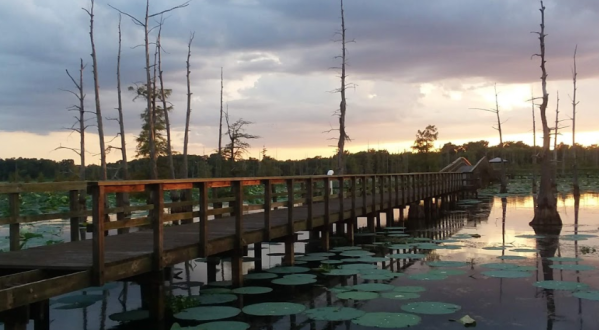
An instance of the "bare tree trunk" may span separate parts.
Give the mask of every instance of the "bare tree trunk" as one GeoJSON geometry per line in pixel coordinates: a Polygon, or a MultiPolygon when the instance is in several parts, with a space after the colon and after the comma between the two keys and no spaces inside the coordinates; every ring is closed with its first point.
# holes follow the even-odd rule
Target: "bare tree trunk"
{"type": "Polygon", "coordinates": [[[99,93],[99,83],[97,61],[94,39],[94,0],[91,0],[91,6],[90,10],[84,9],[88,14],[90,18],[90,38],[92,53],[91,52],[93,67],[94,90],[95,96],[95,109],[99,139],[101,160],[101,180],[107,180],[106,152],[104,138],[103,121],[99,93]]]}
{"type": "Polygon", "coordinates": [[[188,151],[189,131],[191,111],[191,95],[192,97],[190,82],[190,67],[191,47],[194,37],[194,33],[191,33],[188,44],[188,51],[186,65],[187,99],[187,107],[185,129],[184,137],[183,156],[182,173],[182,178],[188,178],[188,151]]]}
{"type": "Polygon", "coordinates": [[[497,125],[498,125],[497,129],[499,133],[500,143],[500,147],[501,169],[501,174],[500,193],[507,193],[507,183],[505,163],[505,155],[503,142],[502,133],[501,123],[499,111],[498,98],[497,89],[495,83],[495,90],[496,108],[495,110],[497,118],[497,125]]]}
{"type": "Polygon", "coordinates": [[[80,147],[80,164],[79,180],[85,181],[86,173],[85,148],[85,128],[86,130],[85,121],[85,95],[83,91],[83,74],[85,67],[83,63],[83,59],[80,59],[80,71],[78,88],[79,90],[79,119],[80,147]]]}
{"type": "Polygon", "coordinates": [[[573,59],[573,91],[572,106],[573,110],[572,121],[572,147],[573,169],[573,192],[575,196],[580,196],[580,189],[578,179],[578,169],[576,149],[575,131],[576,117],[577,95],[577,68],[576,63],[577,45],[575,48],[573,59]]]}
{"type": "Polygon", "coordinates": [[[537,168],[536,170],[537,161],[536,146],[537,148],[536,141],[536,126],[535,113],[534,96],[531,90],[531,101],[532,109],[533,131],[533,155],[532,162],[533,166],[532,173],[532,191],[534,195],[537,191],[537,187],[536,176],[537,168]]]}
{"type": "Polygon", "coordinates": [[[551,186],[552,182],[552,176],[550,153],[550,130],[548,124],[546,113],[549,96],[547,92],[547,77],[545,55],[545,20],[544,20],[545,6],[541,0],[541,25],[540,23],[541,30],[538,34],[540,43],[540,54],[535,54],[541,58],[541,66],[542,75],[541,77],[543,94],[540,109],[541,118],[543,129],[543,148],[541,156],[541,174],[539,190],[537,197],[537,204],[535,208],[535,214],[533,219],[529,224],[533,226],[546,225],[562,225],[561,217],[557,211],[556,199],[551,186]]]}
{"type": "Polygon", "coordinates": [[[117,71],[117,85],[118,113],[119,117],[118,118],[119,126],[120,130],[121,144],[122,165],[123,177],[127,181],[129,178],[128,163],[126,147],[125,131],[122,101],[121,86],[120,70],[121,50],[122,41],[121,24],[121,14],[119,14],[118,35],[119,36],[118,41],[117,71]]]}
{"type": "Polygon", "coordinates": [[[223,91],[224,87],[223,80],[223,69],[221,66],[221,80],[220,101],[220,112],[219,129],[218,150],[219,155],[223,154],[222,153],[222,130],[223,110],[223,91]]]}
{"type": "MultiPolygon", "coordinates": [[[[168,109],[164,87],[162,66],[161,65],[161,55],[162,51],[161,44],[161,33],[163,21],[161,19],[159,27],[157,39],[156,44],[158,55],[158,73],[160,84],[161,101],[162,101],[164,115],[166,127],[167,139],[167,154],[169,165],[170,174],[172,179],[176,179],[174,164],[172,153],[172,145],[169,114],[168,113],[168,109]]],[[[176,191],[171,191],[171,199],[172,197],[176,191]]]]}
{"type": "Polygon", "coordinates": [[[560,101],[559,96],[559,91],[557,91],[556,94],[556,115],[554,133],[553,159],[553,168],[554,174],[553,172],[554,181],[552,184],[555,190],[553,191],[557,192],[557,177],[558,159],[557,140],[559,132],[559,105],[560,101]]]}
{"type": "Polygon", "coordinates": [[[345,164],[344,159],[345,143],[349,138],[346,133],[345,129],[346,109],[346,38],[346,32],[344,14],[343,0],[340,0],[341,10],[341,19],[342,53],[341,57],[342,61],[341,72],[341,85],[340,89],[341,99],[339,113],[339,137],[338,144],[337,167],[337,174],[344,174],[345,164]]]}

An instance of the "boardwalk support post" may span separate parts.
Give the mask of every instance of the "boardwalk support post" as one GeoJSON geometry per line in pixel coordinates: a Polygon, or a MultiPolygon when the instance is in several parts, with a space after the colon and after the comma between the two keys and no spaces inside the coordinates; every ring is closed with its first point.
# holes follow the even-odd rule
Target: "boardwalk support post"
{"type": "Polygon", "coordinates": [[[233,188],[235,200],[234,203],[235,225],[235,241],[234,248],[232,252],[231,262],[232,280],[234,288],[243,286],[243,253],[242,248],[245,244],[244,230],[243,225],[243,186],[242,181],[238,180],[233,182],[233,188]]]}
{"type": "Polygon", "coordinates": [[[93,275],[92,283],[96,286],[100,286],[104,285],[104,270],[105,266],[104,255],[104,248],[105,232],[104,228],[105,208],[105,199],[104,186],[99,185],[97,182],[90,183],[88,194],[89,192],[92,196],[92,206],[93,210],[92,214],[93,222],[93,275]]]}

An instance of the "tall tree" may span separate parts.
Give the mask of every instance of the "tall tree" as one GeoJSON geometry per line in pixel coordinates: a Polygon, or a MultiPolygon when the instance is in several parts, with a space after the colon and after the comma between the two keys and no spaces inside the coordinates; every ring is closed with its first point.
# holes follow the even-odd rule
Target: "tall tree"
{"type": "Polygon", "coordinates": [[[106,181],[107,177],[106,154],[103,125],[103,119],[101,111],[101,106],[99,94],[99,82],[96,52],[94,38],[94,0],[91,0],[91,9],[82,8],[86,11],[90,18],[90,34],[92,65],[95,99],[95,111],[99,138],[101,162],[101,179],[106,181]]]}
{"type": "Polygon", "coordinates": [[[227,127],[227,135],[229,139],[229,143],[224,147],[224,154],[229,160],[232,163],[240,159],[247,151],[251,146],[248,141],[248,140],[260,138],[259,136],[250,134],[246,132],[246,127],[253,123],[242,118],[241,118],[234,122],[230,121],[228,110],[224,115],[227,127]]]}
{"type": "Polygon", "coordinates": [[[195,33],[193,31],[190,35],[188,45],[188,51],[186,63],[186,72],[187,94],[187,106],[185,128],[184,138],[183,155],[182,173],[182,178],[188,178],[188,151],[189,131],[191,112],[191,97],[192,95],[190,81],[190,67],[191,47],[194,37],[195,33]]]}
{"type": "Polygon", "coordinates": [[[345,146],[345,142],[350,140],[349,136],[347,135],[345,126],[347,105],[346,100],[346,91],[347,87],[346,80],[346,66],[347,62],[346,55],[346,31],[343,0],[340,0],[341,16],[341,37],[342,53],[340,57],[341,59],[341,85],[338,91],[340,93],[341,97],[340,107],[338,111],[339,123],[339,137],[337,147],[337,174],[344,174],[345,164],[344,160],[345,146]]]}
{"type": "Polygon", "coordinates": [[[573,172],[573,192],[575,196],[580,196],[580,191],[578,179],[578,169],[576,147],[575,131],[576,117],[576,107],[579,102],[577,102],[577,67],[576,63],[577,45],[574,50],[572,76],[573,78],[573,84],[572,107],[572,150],[573,172]]]}
{"type": "Polygon", "coordinates": [[[473,108],[479,110],[490,112],[496,114],[497,122],[497,127],[492,127],[499,132],[499,138],[500,142],[499,143],[501,163],[500,193],[507,193],[507,177],[506,177],[504,144],[503,139],[498,100],[497,88],[496,83],[494,87],[495,99],[495,109],[473,108]]]}
{"type": "Polygon", "coordinates": [[[117,73],[117,83],[118,119],[120,133],[119,133],[121,140],[121,147],[120,147],[122,158],[122,165],[123,177],[125,180],[130,179],[128,167],[128,163],[126,145],[125,132],[123,110],[122,101],[121,80],[120,73],[121,51],[122,40],[121,25],[121,19],[123,15],[119,14],[118,35],[118,44],[117,67],[116,71],[117,73]]]}
{"type": "MultiPolygon", "coordinates": [[[[149,35],[150,31],[149,24],[149,20],[154,17],[160,16],[166,13],[177,9],[186,7],[189,5],[189,1],[183,3],[183,4],[152,14],[149,13],[150,4],[150,0],[146,0],[145,14],[143,19],[139,19],[110,5],[109,6],[132,19],[135,24],[144,28],[145,67],[146,75],[146,90],[149,91],[155,92],[156,89],[152,87],[153,83],[150,71],[150,48],[149,35]]],[[[158,179],[157,158],[156,149],[154,143],[155,139],[154,134],[155,130],[154,127],[156,110],[152,101],[155,97],[151,96],[146,98],[149,118],[148,121],[149,126],[148,132],[150,136],[148,137],[149,145],[150,167],[151,179],[158,179]]]]}
{"type": "Polygon", "coordinates": [[[427,153],[431,151],[434,147],[434,141],[436,141],[438,137],[438,131],[435,125],[429,125],[423,130],[418,130],[416,135],[416,139],[413,146],[411,148],[419,153],[427,153]]]}
{"type": "Polygon", "coordinates": [[[536,143],[536,126],[535,111],[534,96],[531,88],[531,97],[532,113],[533,135],[533,150],[532,167],[533,165],[532,174],[532,193],[536,193],[537,189],[536,176],[536,166],[537,162],[536,143]]]}
{"type": "MultiPolygon", "coordinates": [[[[155,116],[151,116],[151,108],[146,108],[140,115],[143,124],[140,132],[136,140],[137,144],[136,151],[136,158],[142,157],[144,158],[151,157],[151,151],[150,146],[154,145],[156,158],[157,156],[167,156],[167,145],[164,133],[166,126],[163,109],[161,105],[156,106],[155,116]]],[[[148,98],[157,97],[160,102],[161,100],[161,93],[157,92],[158,91],[148,93],[145,85],[131,86],[128,89],[136,94],[134,100],[141,98],[147,101],[148,98]]],[[[169,89],[165,89],[165,97],[168,99],[173,91],[169,89]]],[[[172,110],[172,106],[168,106],[167,111],[172,110]]],[[[151,104],[155,103],[153,100],[151,104]]]]}
{"type": "Polygon", "coordinates": [[[552,170],[551,161],[550,141],[551,136],[546,113],[549,96],[547,92],[547,76],[545,54],[546,49],[545,42],[545,6],[541,0],[541,17],[540,32],[534,32],[538,35],[540,44],[540,53],[534,55],[540,58],[542,94],[542,102],[540,106],[540,112],[543,131],[543,146],[541,154],[541,175],[539,189],[537,196],[537,202],[534,211],[534,218],[529,224],[533,226],[546,225],[557,225],[561,226],[562,223],[561,218],[557,210],[557,200],[553,193],[552,184],[554,180],[554,174],[552,170]]]}
{"type": "MultiPolygon", "coordinates": [[[[161,36],[162,28],[164,21],[161,16],[160,24],[159,22],[158,36],[156,42],[157,51],[158,55],[158,75],[160,83],[160,98],[162,102],[162,110],[164,114],[167,138],[166,142],[167,154],[171,179],[176,179],[173,157],[170,125],[169,112],[169,107],[167,104],[167,100],[164,87],[163,73],[162,66],[161,55],[163,51],[161,43],[161,36]]],[[[173,195],[173,191],[171,191],[171,196],[173,195]]]]}
{"type": "Polygon", "coordinates": [[[223,79],[223,69],[221,66],[221,79],[220,100],[220,111],[219,130],[218,147],[218,151],[219,155],[222,155],[222,140],[223,132],[222,134],[223,120],[223,92],[224,88],[223,79]]]}

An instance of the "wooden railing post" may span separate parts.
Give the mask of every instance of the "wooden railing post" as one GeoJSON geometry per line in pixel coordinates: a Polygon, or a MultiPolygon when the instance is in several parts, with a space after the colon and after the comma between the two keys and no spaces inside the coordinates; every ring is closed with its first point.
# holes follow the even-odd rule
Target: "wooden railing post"
{"type": "Polygon", "coordinates": [[[327,231],[330,224],[330,197],[331,193],[330,184],[330,177],[328,176],[323,179],[324,185],[324,216],[325,224],[327,227],[327,231]]]}
{"type": "Polygon", "coordinates": [[[385,184],[387,177],[386,175],[382,175],[379,179],[380,189],[379,187],[380,199],[380,211],[383,211],[385,208],[385,184]]]}
{"type": "Polygon", "coordinates": [[[387,175],[387,180],[388,184],[387,185],[388,199],[388,203],[387,205],[388,209],[392,209],[395,205],[393,198],[394,187],[392,183],[393,181],[394,176],[392,175],[387,175]]]}
{"type": "Polygon", "coordinates": [[[344,226],[343,222],[344,220],[344,179],[341,175],[338,179],[339,189],[338,197],[339,201],[339,220],[338,218],[339,223],[338,226],[344,226]]]}
{"type": "Polygon", "coordinates": [[[372,213],[374,214],[376,210],[376,193],[377,189],[376,180],[377,179],[376,175],[373,175],[372,178],[372,213]]]}
{"type": "Polygon", "coordinates": [[[264,190],[265,195],[264,198],[264,234],[263,232],[264,241],[270,241],[271,237],[270,233],[271,231],[271,216],[272,194],[271,183],[270,179],[265,179],[267,180],[263,180],[264,190]]]}
{"type": "MultiPolygon", "coordinates": [[[[116,203],[117,207],[124,207],[122,208],[129,206],[128,198],[129,197],[124,195],[126,194],[121,192],[120,193],[116,193],[116,203]],[[127,197],[127,201],[124,199],[127,197]]],[[[121,212],[117,212],[117,221],[122,221],[126,219],[127,215],[124,211],[119,211],[121,212]]],[[[118,229],[118,234],[122,234],[127,233],[129,232],[129,228],[121,228],[123,229],[118,229]]]]}
{"type": "Polygon", "coordinates": [[[401,193],[401,205],[404,206],[406,205],[406,186],[408,183],[409,176],[400,175],[399,177],[400,181],[401,193]]]}
{"type": "Polygon", "coordinates": [[[201,257],[208,257],[209,253],[208,248],[208,212],[209,204],[208,200],[209,188],[209,184],[206,182],[202,182],[198,184],[199,192],[199,206],[200,210],[199,215],[199,248],[201,257]]]}
{"type": "MultiPolygon", "coordinates": [[[[72,216],[70,219],[70,242],[79,241],[79,225],[80,227],[79,221],[80,217],[76,217],[72,216]]],[[[69,190],[69,208],[70,212],[75,212],[79,211],[79,190],[69,190]]]]}
{"type": "Polygon", "coordinates": [[[361,193],[362,199],[362,215],[365,216],[368,214],[367,200],[368,188],[368,179],[365,175],[360,178],[361,182],[362,188],[362,195],[361,193]]]}
{"type": "Polygon", "coordinates": [[[306,188],[306,192],[307,214],[307,229],[312,231],[313,227],[313,196],[314,198],[313,192],[314,182],[312,177],[311,177],[307,179],[306,188]]]}
{"type": "Polygon", "coordinates": [[[243,246],[244,239],[243,220],[243,188],[242,181],[238,180],[233,182],[234,200],[235,226],[235,237],[236,235],[235,244],[235,249],[240,250],[243,246]]]}
{"type": "Polygon", "coordinates": [[[357,177],[352,175],[351,180],[351,217],[352,221],[356,221],[357,214],[356,210],[357,204],[357,177]]]}
{"type": "Polygon", "coordinates": [[[395,201],[394,206],[396,207],[400,205],[400,175],[395,175],[394,178],[395,179],[394,183],[395,201]]]}
{"type": "Polygon", "coordinates": [[[288,235],[293,235],[295,231],[294,224],[293,212],[294,208],[294,179],[287,179],[287,200],[288,198],[287,204],[287,208],[288,212],[287,213],[288,221],[287,223],[288,235]]]}
{"type": "Polygon", "coordinates": [[[13,219],[14,223],[11,223],[9,226],[10,251],[15,251],[20,250],[20,225],[17,220],[20,214],[20,197],[19,193],[10,193],[9,196],[9,209],[10,215],[13,219]]]}
{"type": "Polygon", "coordinates": [[[97,286],[102,286],[104,283],[104,271],[105,265],[104,246],[105,234],[104,236],[105,200],[104,186],[100,186],[97,182],[90,184],[88,191],[92,196],[92,207],[93,229],[93,273],[92,275],[93,279],[92,283],[97,286]]]}
{"type": "Polygon", "coordinates": [[[164,254],[163,256],[164,246],[163,236],[164,230],[163,218],[164,212],[164,190],[162,184],[152,184],[148,187],[151,194],[151,198],[153,209],[151,212],[152,216],[153,242],[153,260],[154,262],[153,267],[155,271],[161,271],[164,267],[164,254]]]}

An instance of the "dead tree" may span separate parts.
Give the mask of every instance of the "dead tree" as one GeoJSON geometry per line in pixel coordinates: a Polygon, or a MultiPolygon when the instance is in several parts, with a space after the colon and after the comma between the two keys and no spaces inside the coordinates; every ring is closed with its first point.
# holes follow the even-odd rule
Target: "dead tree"
{"type": "Polygon", "coordinates": [[[541,173],[539,189],[536,205],[534,209],[534,218],[529,224],[533,226],[552,225],[562,225],[561,218],[557,210],[557,201],[551,185],[554,180],[553,171],[552,173],[550,143],[551,136],[546,113],[548,105],[549,96],[547,92],[547,76],[545,54],[545,6],[541,0],[541,17],[540,32],[535,32],[538,36],[540,44],[540,53],[532,56],[538,56],[540,59],[542,94],[542,102],[540,106],[540,112],[543,131],[543,148],[540,156],[541,160],[541,173]]]}
{"type": "Polygon", "coordinates": [[[492,127],[499,132],[499,136],[500,142],[499,141],[501,163],[500,186],[500,193],[507,193],[507,181],[505,165],[505,159],[503,139],[499,108],[498,101],[498,95],[496,85],[496,83],[494,88],[496,105],[495,109],[475,108],[472,109],[490,112],[496,114],[497,122],[497,127],[492,127]]]}
{"type": "MultiPolygon", "coordinates": [[[[162,52],[161,37],[161,33],[164,20],[161,18],[159,25],[157,38],[156,43],[157,52],[158,56],[158,76],[160,84],[160,98],[162,102],[166,127],[167,139],[167,154],[168,160],[171,179],[176,179],[173,157],[172,152],[172,143],[170,126],[170,122],[166,97],[164,86],[163,74],[161,56],[162,52]]],[[[171,191],[171,199],[173,196],[176,191],[171,191]]],[[[178,193],[176,198],[178,201],[178,193]]]]}
{"type": "Polygon", "coordinates": [[[344,174],[345,165],[344,158],[345,146],[345,142],[350,140],[350,139],[346,132],[345,121],[346,123],[346,108],[347,110],[346,95],[347,86],[346,81],[346,66],[347,62],[346,55],[346,46],[348,42],[346,40],[346,29],[345,24],[343,0],[340,0],[341,16],[341,33],[342,55],[336,58],[341,58],[341,86],[337,91],[340,93],[341,97],[340,107],[337,114],[339,118],[339,137],[337,147],[337,174],[344,174]]]}
{"type": "Polygon", "coordinates": [[[194,33],[192,32],[189,39],[188,46],[188,51],[186,63],[186,72],[187,94],[187,105],[186,118],[184,138],[183,153],[182,178],[188,178],[188,151],[189,131],[191,111],[191,100],[192,92],[191,94],[190,75],[190,67],[191,47],[194,37],[194,33]]]}
{"type": "Polygon", "coordinates": [[[573,60],[573,67],[572,71],[573,83],[572,108],[573,113],[572,116],[572,150],[573,172],[573,192],[575,196],[580,196],[580,189],[578,179],[578,169],[576,147],[575,133],[576,113],[576,107],[579,102],[577,102],[577,68],[576,64],[577,46],[576,46],[574,51],[573,60]]]}
{"type": "MultiPolygon", "coordinates": [[[[120,13],[129,17],[135,24],[144,28],[145,67],[146,75],[146,89],[148,93],[155,94],[154,91],[150,67],[150,49],[149,34],[150,30],[149,25],[149,20],[154,17],[160,16],[166,13],[177,9],[186,7],[189,5],[189,1],[177,6],[152,14],[149,13],[150,4],[150,0],[146,0],[146,5],[144,18],[140,20],[132,15],[122,11],[110,5],[109,6],[120,13]]],[[[155,112],[154,108],[155,102],[151,101],[156,99],[154,95],[148,95],[147,100],[147,106],[149,114],[149,138],[150,160],[150,171],[152,179],[158,179],[157,158],[154,142],[154,134],[155,112]]]]}
{"type": "MultiPolygon", "coordinates": [[[[554,136],[553,157],[554,169],[554,176],[555,180],[557,180],[558,157],[557,148],[557,140],[559,132],[559,103],[560,105],[559,91],[557,91],[556,94],[556,115],[555,119],[554,136]]],[[[557,181],[555,181],[556,182],[552,182],[554,187],[557,192],[557,181]]]]}
{"type": "Polygon", "coordinates": [[[223,79],[223,69],[221,66],[221,79],[220,100],[220,112],[219,129],[218,150],[219,155],[222,155],[222,135],[223,137],[222,131],[223,121],[222,123],[223,117],[223,92],[224,88],[223,79]]]}
{"type": "Polygon", "coordinates": [[[533,194],[537,192],[536,173],[537,158],[536,147],[537,147],[536,142],[536,128],[535,111],[534,96],[531,88],[531,97],[532,113],[533,135],[533,151],[532,162],[533,166],[532,173],[532,190],[533,194]]]}
{"type": "Polygon", "coordinates": [[[99,138],[101,162],[101,179],[106,181],[107,177],[106,150],[104,139],[103,121],[99,93],[99,82],[97,62],[94,39],[94,0],[91,0],[91,9],[82,8],[90,17],[90,34],[92,65],[95,99],[95,112],[97,120],[97,125],[99,138]]]}
{"type": "Polygon", "coordinates": [[[128,161],[126,147],[125,131],[122,101],[121,79],[120,74],[121,49],[122,44],[121,21],[121,14],[119,14],[118,35],[118,43],[117,66],[116,70],[117,80],[117,98],[118,106],[117,104],[118,117],[116,120],[119,125],[119,132],[121,143],[120,149],[122,158],[122,170],[123,174],[122,176],[124,180],[130,179],[129,175],[128,166],[128,161]]]}
{"type": "Polygon", "coordinates": [[[259,136],[250,134],[246,132],[246,126],[247,126],[253,123],[242,118],[241,118],[234,122],[231,122],[229,117],[228,110],[224,114],[227,127],[227,135],[229,139],[229,143],[224,147],[224,154],[232,165],[232,174],[236,175],[238,171],[234,167],[235,162],[241,158],[248,150],[251,146],[248,141],[248,140],[260,138],[259,136]]]}

